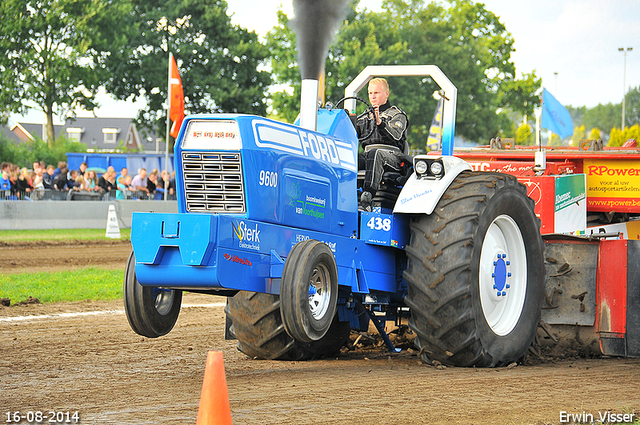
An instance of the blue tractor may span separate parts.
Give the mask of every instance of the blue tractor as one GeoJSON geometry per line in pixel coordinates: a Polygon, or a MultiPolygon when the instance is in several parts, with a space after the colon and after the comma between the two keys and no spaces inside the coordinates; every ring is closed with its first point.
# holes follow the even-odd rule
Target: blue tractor
{"type": "Polygon", "coordinates": [[[390,172],[375,197],[373,212],[358,211],[358,137],[348,113],[343,109],[318,109],[316,99],[304,103],[298,126],[256,116],[236,114],[195,115],[186,117],[174,148],[179,213],[133,213],[131,235],[132,249],[124,279],[124,308],[133,331],[151,338],[168,334],[178,318],[183,291],[228,296],[226,311],[230,332],[238,341],[238,348],[250,357],[291,360],[310,359],[333,354],[345,344],[351,330],[367,330],[372,320],[390,349],[394,349],[384,330],[384,321],[407,321],[424,360],[459,366],[499,366],[523,359],[536,334],[544,295],[543,245],[532,201],[514,177],[499,173],[473,172],[467,163],[452,156],[457,91],[437,66],[368,66],[345,90],[345,107],[355,110],[355,94],[374,76],[428,75],[442,88],[445,98],[442,156],[417,155],[405,177],[390,172]]]}

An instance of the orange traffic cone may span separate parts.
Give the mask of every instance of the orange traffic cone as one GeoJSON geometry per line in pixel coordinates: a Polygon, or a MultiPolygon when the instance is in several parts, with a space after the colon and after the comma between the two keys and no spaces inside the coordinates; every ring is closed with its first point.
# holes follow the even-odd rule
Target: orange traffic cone
{"type": "Polygon", "coordinates": [[[222,352],[210,351],[208,353],[199,406],[196,425],[228,425],[232,424],[229,399],[222,354],[222,352]]]}

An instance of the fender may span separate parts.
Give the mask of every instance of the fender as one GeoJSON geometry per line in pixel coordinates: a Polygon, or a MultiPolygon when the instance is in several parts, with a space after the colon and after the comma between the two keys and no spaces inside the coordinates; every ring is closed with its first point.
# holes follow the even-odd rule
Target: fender
{"type": "Polygon", "coordinates": [[[419,155],[414,158],[414,165],[419,159],[439,160],[443,163],[445,172],[441,178],[427,177],[419,178],[415,172],[408,179],[399,195],[392,213],[431,214],[444,193],[456,177],[465,170],[472,170],[471,166],[465,161],[457,157],[449,156],[435,157],[431,155],[419,155]]]}

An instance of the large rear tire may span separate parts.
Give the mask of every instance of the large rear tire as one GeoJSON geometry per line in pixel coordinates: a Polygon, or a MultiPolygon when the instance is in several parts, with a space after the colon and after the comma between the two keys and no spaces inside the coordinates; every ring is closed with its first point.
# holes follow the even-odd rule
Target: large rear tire
{"type": "Polygon", "coordinates": [[[250,357],[254,358],[274,360],[306,360],[335,355],[347,341],[350,331],[349,322],[339,322],[335,316],[327,333],[320,340],[309,343],[302,343],[290,337],[284,329],[280,309],[280,297],[276,295],[253,292],[241,291],[233,297],[228,299],[228,304],[225,310],[232,323],[231,330],[238,340],[238,349],[250,357]]]}
{"type": "Polygon", "coordinates": [[[539,232],[540,222],[534,213],[534,203],[526,194],[526,189],[512,176],[498,173],[466,172],[457,177],[445,193],[432,214],[412,217],[411,222],[411,240],[406,249],[408,256],[408,266],[404,276],[408,283],[408,294],[405,301],[411,310],[410,327],[416,334],[416,344],[420,347],[423,360],[459,366],[478,366],[491,367],[505,365],[524,358],[534,338],[540,320],[544,291],[544,275],[543,243],[539,232]]]}
{"type": "Polygon", "coordinates": [[[142,286],[137,280],[135,273],[135,257],[132,250],[127,263],[123,285],[123,293],[125,312],[129,323],[134,332],[145,337],[154,338],[165,335],[172,330],[177,320],[180,311],[182,296],[182,290],[173,290],[157,287],[142,286]]]}

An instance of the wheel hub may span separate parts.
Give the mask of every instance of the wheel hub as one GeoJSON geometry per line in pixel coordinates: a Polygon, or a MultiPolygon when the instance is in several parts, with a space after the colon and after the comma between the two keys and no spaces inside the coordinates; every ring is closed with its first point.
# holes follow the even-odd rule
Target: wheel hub
{"type": "Polygon", "coordinates": [[[494,333],[501,336],[509,334],[515,327],[518,322],[525,302],[527,270],[526,252],[523,238],[516,222],[510,216],[502,215],[495,218],[487,230],[481,249],[479,276],[479,288],[482,311],[487,322],[494,333]]]}
{"type": "Polygon", "coordinates": [[[319,265],[315,270],[314,268],[309,284],[309,304],[312,316],[318,319],[323,317],[328,310],[331,297],[331,293],[329,283],[328,271],[324,265],[319,265]]]}
{"type": "Polygon", "coordinates": [[[173,304],[174,296],[175,292],[172,290],[164,288],[154,287],[153,290],[153,295],[155,299],[154,304],[156,310],[159,314],[164,315],[168,314],[173,304]]]}
{"type": "Polygon", "coordinates": [[[507,254],[503,253],[497,253],[496,257],[493,262],[493,270],[492,277],[494,281],[493,288],[496,292],[496,297],[503,297],[507,295],[507,291],[511,286],[509,282],[511,277],[510,266],[510,262],[507,258],[507,254]]]}

